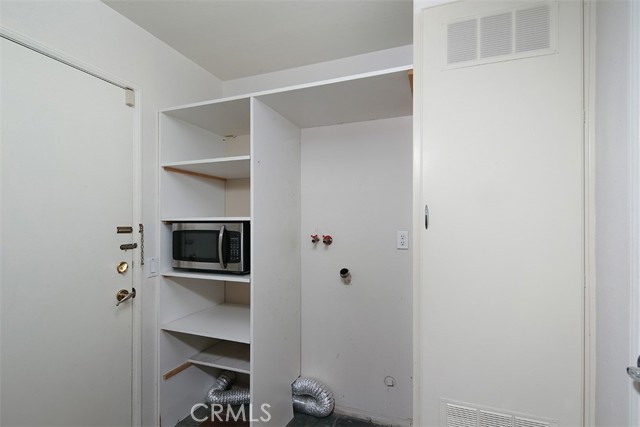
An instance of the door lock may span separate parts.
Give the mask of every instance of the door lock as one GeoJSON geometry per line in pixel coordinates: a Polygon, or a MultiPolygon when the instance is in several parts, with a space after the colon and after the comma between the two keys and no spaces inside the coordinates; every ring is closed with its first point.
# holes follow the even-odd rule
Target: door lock
{"type": "Polygon", "coordinates": [[[129,266],[127,262],[125,261],[121,261],[123,262],[118,263],[117,267],[117,271],[119,274],[123,274],[127,271],[129,266]]]}
{"type": "Polygon", "coordinates": [[[135,298],[136,294],[136,290],[133,287],[131,292],[125,289],[122,289],[117,292],[116,297],[117,301],[116,306],[118,306],[122,303],[130,299],[135,298]]]}

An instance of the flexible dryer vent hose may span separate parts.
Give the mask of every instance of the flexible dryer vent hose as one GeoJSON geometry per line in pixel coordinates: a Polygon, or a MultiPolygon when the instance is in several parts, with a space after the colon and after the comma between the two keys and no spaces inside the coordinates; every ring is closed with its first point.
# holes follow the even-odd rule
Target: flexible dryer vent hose
{"type": "MultiPolygon", "coordinates": [[[[310,378],[299,377],[292,385],[292,392],[293,406],[295,411],[318,417],[325,417],[333,412],[335,401],[334,397],[330,390],[323,384],[320,381],[310,378]]],[[[248,389],[241,388],[235,389],[229,389],[237,377],[234,372],[228,371],[223,371],[217,379],[216,382],[207,393],[206,400],[210,404],[219,404],[242,405],[250,402],[250,394],[248,389]]]]}
{"type": "Polygon", "coordinates": [[[335,401],[333,394],[326,386],[319,381],[311,378],[300,377],[292,384],[293,406],[295,411],[318,417],[325,417],[333,412],[335,401]]]}
{"type": "Polygon", "coordinates": [[[209,404],[220,404],[224,405],[228,404],[236,406],[237,405],[242,405],[250,402],[250,394],[248,389],[243,388],[229,389],[237,377],[233,371],[223,371],[217,379],[216,382],[207,393],[206,400],[209,404]]]}

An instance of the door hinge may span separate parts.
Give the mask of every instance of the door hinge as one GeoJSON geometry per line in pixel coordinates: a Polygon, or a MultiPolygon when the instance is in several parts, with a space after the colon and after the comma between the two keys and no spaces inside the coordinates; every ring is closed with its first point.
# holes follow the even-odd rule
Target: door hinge
{"type": "Polygon", "coordinates": [[[140,260],[141,266],[144,266],[144,228],[143,224],[139,224],[140,242],[140,255],[141,259],[140,260]]]}
{"type": "Polygon", "coordinates": [[[125,104],[130,107],[134,107],[135,105],[135,94],[134,90],[129,88],[125,88],[125,104]]]}

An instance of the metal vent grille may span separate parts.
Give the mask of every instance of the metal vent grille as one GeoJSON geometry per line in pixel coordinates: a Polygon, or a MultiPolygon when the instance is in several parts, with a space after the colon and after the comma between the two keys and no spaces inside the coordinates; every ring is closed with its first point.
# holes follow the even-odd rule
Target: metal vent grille
{"type": "Polygon", "coordinates": [[[455,68],[485,64],[502,61],[556,53],[557,23],[557,2],[546,2],[542,4],[523,6],[518,8],[480,16],[462,21],[449,23],[446,27],[447,48],[446,53],[446,68],[455,68]]]}
{"type": "Polygon", "coordinates": [[[473,60],[477,59],[477,20],[474,19],[450,24],[448,25],[447,39],[448,47],[447,52],[447,62],[450,64],[473,60]]]}
{"type": "Polygon", "coordinates": [[[545,421],[527,419],[525,418],[515,417],[515,427],[548,427],[551,425],[547,422],[543,422],[545,421]]]}
{"type": "Polygon", "coordinates": [[[479,427],[513,427],[513,416],[509,415],[485,411],[479,411],[480,419],[479,427]]]}
{"type": "Polygon", "coordinates": [[[480,57],[485,58],[503,55],[509,55],[513,53],[513,35],[512,12],[485,17],[480,20],[481,36],[480,57]]]}
{"type": "Polygon", "coordinates": [[[550,419],[522,414],[511,411],[485,407],[478,405],[441,399],[440,404],[440,427],[558,427],[558,421],[550,419]]]}
{"type": "Polygon", "coordinates": [[[527,52],[535,50],[546,49],[550,48],[551,10],[549,5],[545,5],[538,7],[516,11],[516,52],[527,52]]]}
{"type": "Polygon", "coordinates": [[[472,408],[468,408],[452,404],[448,404],[446,409],[447,413],[446,419],[447,419],[446,427],[477,427],[477,411],[472,408]]]}

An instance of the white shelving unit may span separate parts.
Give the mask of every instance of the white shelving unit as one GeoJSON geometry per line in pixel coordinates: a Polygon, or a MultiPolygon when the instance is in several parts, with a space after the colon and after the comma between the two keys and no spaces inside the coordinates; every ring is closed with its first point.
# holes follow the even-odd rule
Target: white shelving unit
{"type": "Polygon", "coordinates": [[[271,425],[286,425],[292,417],[291,384],[300,374],[301,198],[300,189],[302,128],[411,115],[411,97],[406,68],[391,70],[245,96],[198,103],[160,111],[160,218],[161,272],[159,295],[159,338],[160,416],[164,425],[173,425],[187,415],[193,405],[204,401],[204,391],[210,387],[221,370],[228,369],[248,376],[252,405],[270,404],[271,425]],[[240,220],[251,220],[251,275],[243,276],[174,270],[171,265],[171,222],[181,221],[240,220]]]}

